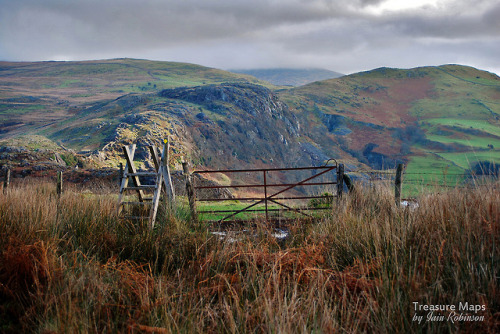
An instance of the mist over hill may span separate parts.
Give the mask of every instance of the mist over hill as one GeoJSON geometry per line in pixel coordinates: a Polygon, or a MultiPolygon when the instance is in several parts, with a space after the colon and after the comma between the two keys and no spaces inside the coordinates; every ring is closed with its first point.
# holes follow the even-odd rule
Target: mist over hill
{"type": "MultiPolygon", "coordinates": [[[[102,61],[18,63],[0,62],[0,143],[4,152],[0,157],[0,165],[32,166],[49,157],[36,152],[58,152],[65,158],[63,163],[70,165],[79,159],[92,165],[115,166],[121,161],[121,146],[129,143],[160,145],[165,137],[170,136],[172,145],[171,164],[175,166],[184,158],[198,167],[216,168],[220,167],[291,166],[319,165],[333,157],[352,168],[393,168],[397,162],[406,162],[409,168],[445,168],[459,172],[467,171],[478,161],[500,162],[500,78],[491,73],[459,65],[405,69],[384,68],[311,83],[299,87],[284,89],[245,74],[238,74],[191,64],[128,59],[115,59],[102,61]],[[32,158],[27,158],[18,150],[32,152],[32,158]]],[[[137,156],[147,159],[149,153],[139,147],[137,156]]]]}
{"type": "Polygon", "coordinates": [[[257,78],[271,83],[278,86],[299,86],[318,81],[340,77],[344,74],[324,69],[303,69],[281,68],[273,68],[271,69],[240,69],[230,70],[231,72],[251,75],[257,78]]]}

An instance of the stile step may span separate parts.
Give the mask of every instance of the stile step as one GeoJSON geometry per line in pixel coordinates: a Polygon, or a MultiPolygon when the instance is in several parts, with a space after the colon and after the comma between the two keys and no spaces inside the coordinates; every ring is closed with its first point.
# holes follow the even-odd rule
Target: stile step
{"type": "Polygon", "coordinates": [[[122,189],[124,190],[142,190],[151,189],[155,189],[158,187],[155,185],[140,185],[142,186],[138,186],[126,187],[122,189]]]}
{"type": "Polygon", "coordinates": [[[154,172],[136,172],[134,173],[126,173],[125,176],[153,176],[157,176],[158,173],[154,172]]]}
{"type": "Polygon", "coordinates": [[[150,205],[152,204],[152,200],[148,201],[140,202],[132,202],[134,201],[128,202],[121,202],[120,205],[150,205]]]}

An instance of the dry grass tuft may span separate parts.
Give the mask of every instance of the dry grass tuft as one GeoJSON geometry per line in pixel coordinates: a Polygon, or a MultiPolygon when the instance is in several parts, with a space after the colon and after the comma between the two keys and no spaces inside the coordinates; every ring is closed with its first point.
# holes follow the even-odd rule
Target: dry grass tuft
{"type": "Polygon", "coordinates": [[[59,271],[52,251],[44,241],[39,241],[33,244],[26,245],[20,240],[14,237],[10,237],[7,246],[0,255],[0,279],[2,292],[12,297],[19,296],[27,297],[32,292],[44,290],[49,283],[56,275],[59,271]]]}

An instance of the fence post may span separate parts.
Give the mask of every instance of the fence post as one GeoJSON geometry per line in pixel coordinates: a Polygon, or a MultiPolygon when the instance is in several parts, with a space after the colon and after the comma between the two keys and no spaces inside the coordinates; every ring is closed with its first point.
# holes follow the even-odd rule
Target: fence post
{"type": "Polygon", "coordinates": [[[337,198],[340,199],[342,198],[343,189],[344,185],[344,166],[343,164],[339,164],[338,166],[337,175],[337,198]]]}
{"type": "Polygon", "coordinates": [[[350,193],[354,192],[355,188],[353,183],[349,176],[347,174],[343,174],[343,180],[346,185],[349,192],[350,193]]]}
{"type": "Polygon", "coordinates": [[[187,162],[182,162],[183,171],[184,177],[185,175],[186,188],[190,209],[193,221],[198,221],[197,217],[195,199],[195,195],[194,188],[192,184],[191,176],[189,172],[189,167],[187,162]]]}
{"type": "Polygon", "coordinates": [[[121,186],[124,173],[123,164],[124,163],[120,162],[119,169],[119,177],[118,180],[120,188],[121,186]]]}
{"type": "Polygon", "coordinates": [[[265,211],[266,219],[266,223],[269,222],[268,212],[267,187],[267,173],[264,169],[263,173],[264,191],[264,195],[265,201],[264,199],[265,205],[265,211]]]}
{"type": "Polygon", "coordinates": [[[60,198],[63,191],[63,172],[61,171],[58,172],[57,181],[57,192],[58,198],[60,198]]]}
{"type": "Polygon", "coordinates": [[[399,208],[401,201],[401,192],[402,180],[403,164],[398,164],[397,166],[395,182],[395,198],[396,206],[398,206],[399,208]]]}
{"type": "Polygon", "coordinates": [[[163,159],[161,162],[160,167],[163,174],[163,178],[165,182],[166,189],[165,190],[168,196],[169,204],[172,209],[175,202],[175,191],[173,185],[170,171],[169,166],[169,161],[170,139],[170,135],[164,142],[163,153],[164,151],[163,159]]]}
{"type": "Polygon", "coordinates": [[[3,191],[5,194],[10,185],[11,172],[10,168],[6,170],[5,178],[4,179],[3,191]]]}

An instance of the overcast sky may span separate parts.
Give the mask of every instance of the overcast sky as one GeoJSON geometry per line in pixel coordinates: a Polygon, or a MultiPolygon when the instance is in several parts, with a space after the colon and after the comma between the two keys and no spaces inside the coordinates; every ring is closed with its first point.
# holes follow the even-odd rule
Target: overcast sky
{"type": "Polygon", "coordinates": [[[0,60],[19,61],[108,59],[125,57],[188,62],[224,69],[248,68],[296,67],[301,68],[320,67],[347,74],[384,66],[405,68],[453,63],[468,65],[500,74],[500,0],[245,0],[0,0],[0,60]]]}

